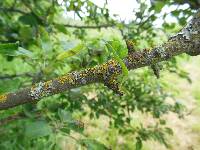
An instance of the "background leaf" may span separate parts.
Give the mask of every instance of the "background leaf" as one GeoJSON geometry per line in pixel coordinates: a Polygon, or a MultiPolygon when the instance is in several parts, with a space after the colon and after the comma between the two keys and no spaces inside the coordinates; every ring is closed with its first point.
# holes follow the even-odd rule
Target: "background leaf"
{"type": "Polygon", "coordinates": [[[77,54],[82,50],[83,50],[84,46],[84,45],[85,44],[81,43],[79,44],[73,48],[72,49],[68,49],[67,51],[60,53],[57,57],[58,60],[62,60],[63,59],[68,58],[77,54]]]}
{"type": "Polygon", "coordinates": [[[108,148],[103,144],[93,139],[81,139],[83,140],[79,140],[79,143],[86,147],[87,149],[88,150],[108,150],[108,148]]]}
{"type": "Polygon", "coordinates": [[[46,136],[52,134],[52,130],[50,126],[49,126],[47,122],[43,121],[37,121],[33,122],[29,122],[25,124],[25,135],[27,138],[34,139],[40,137],[46,136]]]}
{"type": "Polygon", "coordinates": [[[15,53],[18,49],[19,45],[19,42],[15,42],[17,43],[12,43],[0,44],[0,54],[8,55],[12,55],[11,56],[15,54],[15,53]]]}

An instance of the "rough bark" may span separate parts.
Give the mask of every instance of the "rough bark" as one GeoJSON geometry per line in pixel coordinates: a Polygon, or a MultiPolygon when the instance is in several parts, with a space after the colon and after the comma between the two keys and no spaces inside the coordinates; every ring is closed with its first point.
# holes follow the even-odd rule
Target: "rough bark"
{"type": "MultiPolygon", "coordinates": [[[[92,68],[84,69],[86,70],[72,72],[57,78],[44,82],[40,82],[36,84],[31,87],[26,88],[13,93],[8,93],[0,96],[0,110],[9,108],[26,103],[37,101],[45,97],[60,93],[70,89],[86,85],[93,83],[103,83],[118,94],[122,94],[121,93],[118,86],[117,80],[117,76],[122,73],[121,67],[116,60],[110,60],[109,61],[101,65],[92,68]]],[[[161,61],[167,60],[179,54],[186,53],[192,56],[200,55],[200,9],[194,16],[192,20],[177,34],[169,38],[169,40],[163,44],[151,49],[147,49],[138,52],[130,51],[127,57],[123,60],[129,70],[134,69],[141,67],[153,65],[161,61]]],[[[133,48],[130,44],[129,48],[133,48]]]]}

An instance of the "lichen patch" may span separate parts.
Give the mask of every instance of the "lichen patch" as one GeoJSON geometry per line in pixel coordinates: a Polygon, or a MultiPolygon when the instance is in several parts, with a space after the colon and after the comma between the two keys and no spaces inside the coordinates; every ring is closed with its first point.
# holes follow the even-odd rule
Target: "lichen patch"
{"type": "Polygon", "coordinates": [[[38,99],[42,97],[47,96],[51,93],[51,89],[53,89],[53,83],[51,79],[50,81],[44,82],[40,82],[37,84],[33,86],[32,87],[30,91],[30,95],[32,98],[33,99],[38,99]]]}
{"type": "Polygon", "coordinates": [[[4,95],[0,95],[0,103],[4,103],[7,99],[7,94],[2,94],[4,95]]]}
{"type": "Polygon", "coordinates": [[[62,84],[68,83],[69,84],[75,84],[75,80],[73,76],[74,75],[66,75],[58,78],[58,82],[62,84]]]}

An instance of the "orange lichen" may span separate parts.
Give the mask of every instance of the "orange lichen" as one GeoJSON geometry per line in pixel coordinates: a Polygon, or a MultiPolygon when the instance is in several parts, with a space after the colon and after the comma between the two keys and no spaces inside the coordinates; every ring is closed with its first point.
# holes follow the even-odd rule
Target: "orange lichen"
{"type": "Polygon", "coordinates": [[[7,98],[7,94],[2,94],[4,95],[0,95],[0,103],[4,103],[5,102],[7,98]]]}

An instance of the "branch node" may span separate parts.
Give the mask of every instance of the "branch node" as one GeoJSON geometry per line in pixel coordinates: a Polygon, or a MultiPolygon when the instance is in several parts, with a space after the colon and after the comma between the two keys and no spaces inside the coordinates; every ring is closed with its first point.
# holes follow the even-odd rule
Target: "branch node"
{"type": "Polygon", "coordinates": [[[136,52],[135,45],[134,47],[135,43],[131,40],[126,40],[126,42],[127,48],[129,53],[134,52],[136,52]]]}
{"type": "Polygon", "coordinates": [[[105,73],[103,75],[103,79],[104,85],[108,87],[109,89],[113,90],[113,92],[121,96],[123,95],[123,92],[120,90],[118,80],[117,82],[117,77],[119,76],[121,72],[121,68],[119,64],[116,61],[112,60],[108,63],[108,64],[106,68],[107,68],[105,73]]]}
{"type": "Polygon", "coordinates": [[[200,52],[187,52],[188,55],[192,56],[196,56],[200,55],[200,52]]]}
{"type": "Polygon", "coordinates": [[[158,80],[160,77],[160,71],[162,68],[162,66],[158,63],[156,64],[151,65],[151,69],[152,69],[154,74],[157,78],[158,80]]]}
{"type": "Polygon", "coordinates": [[[110,89],[115,93],[121,96],[123,96],[123,92],[121,90],[119,86],[119,83],[118,83],[116,78],[114,77],[112,78],[111,78],[107,81],[104,82],[104,85],[108,87],[110,89]]]}

